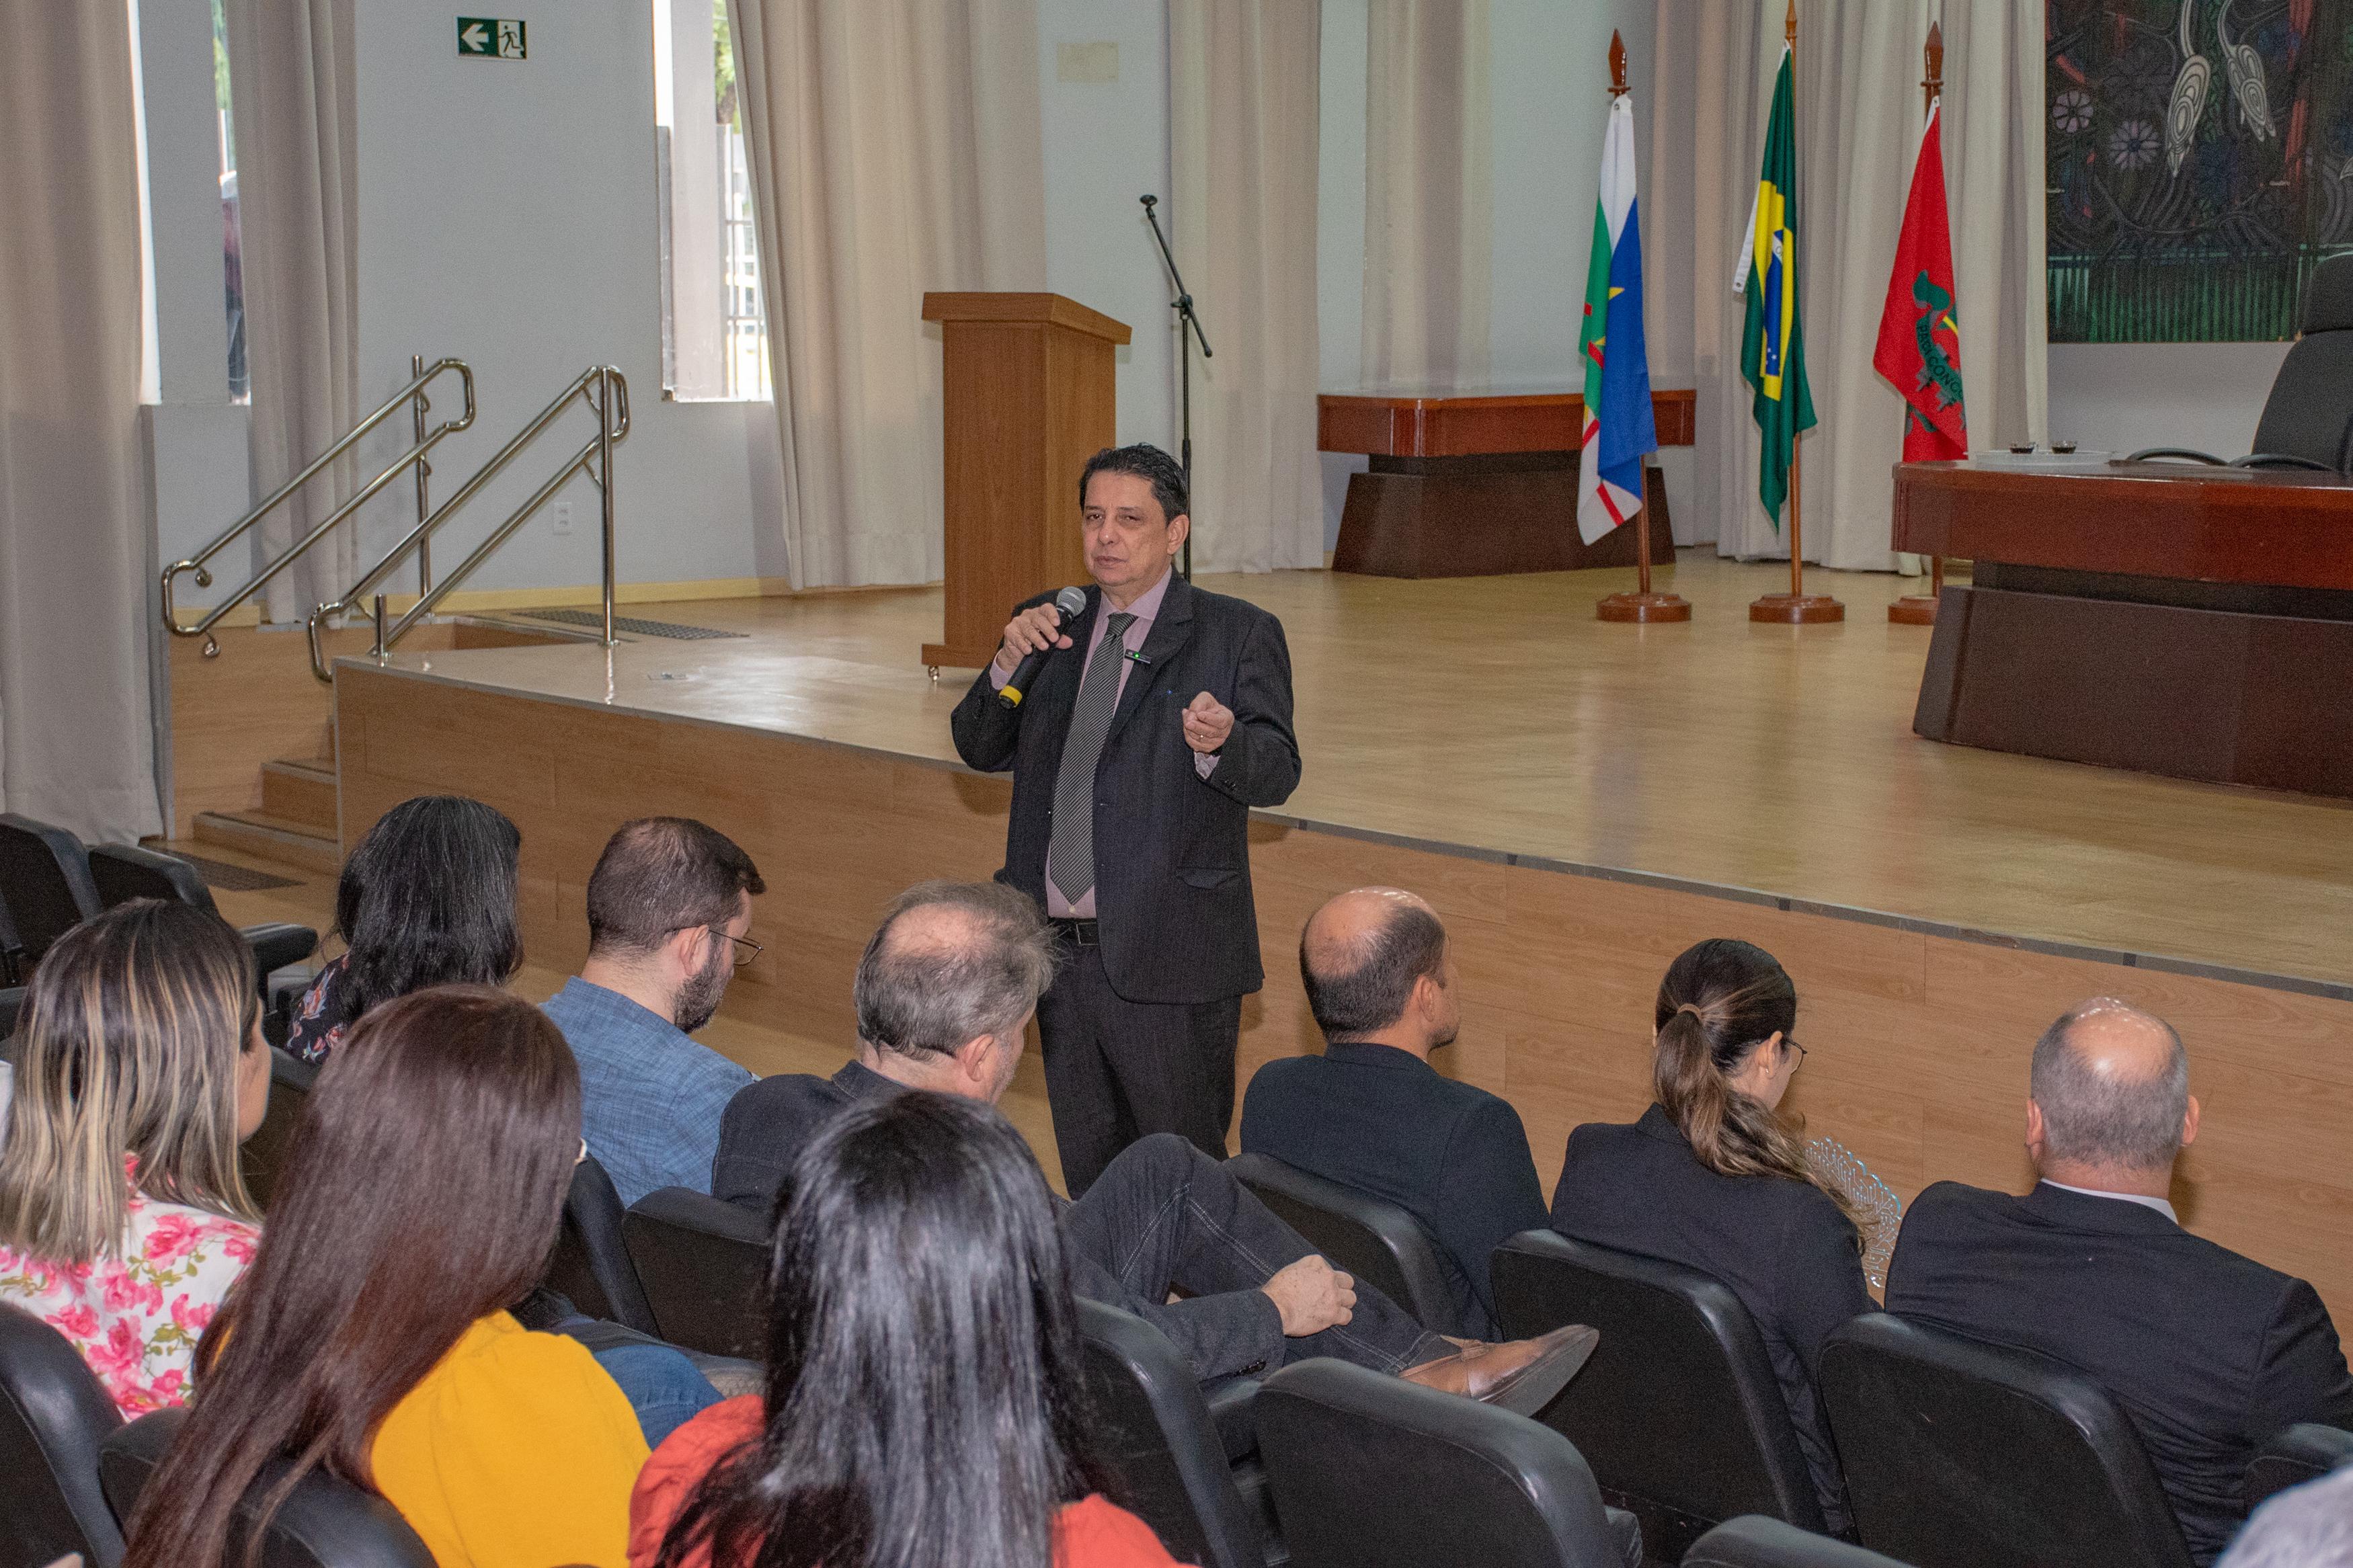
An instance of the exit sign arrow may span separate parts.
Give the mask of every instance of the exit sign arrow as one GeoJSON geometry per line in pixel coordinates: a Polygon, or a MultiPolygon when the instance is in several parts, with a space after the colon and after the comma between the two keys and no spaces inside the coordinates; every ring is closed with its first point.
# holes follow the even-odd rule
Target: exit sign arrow
{"type": "Polygon", "coordinates": [[[490,31],[481,21],[475,21],[464,25],[459,35],[461,44],[466,51],[477,54],[489,54],[490,31]]]}
{"type": "Polygon", "coordinates": [[[521,60],[527,58],[524,21],[518,19],[458,16],[458,51],[460,57],[489,58],[521,60]]]}

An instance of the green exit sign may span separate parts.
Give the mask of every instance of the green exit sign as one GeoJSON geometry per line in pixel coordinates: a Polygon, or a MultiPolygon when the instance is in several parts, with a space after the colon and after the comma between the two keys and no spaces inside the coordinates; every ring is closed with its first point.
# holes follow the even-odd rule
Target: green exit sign
{"type": "Polygon", "coordinates": [[[459,54],[462,57],[491,58],[520,60],[527,58],[525,23],[519,19],[461,16],[457,19],[459,54]]]}

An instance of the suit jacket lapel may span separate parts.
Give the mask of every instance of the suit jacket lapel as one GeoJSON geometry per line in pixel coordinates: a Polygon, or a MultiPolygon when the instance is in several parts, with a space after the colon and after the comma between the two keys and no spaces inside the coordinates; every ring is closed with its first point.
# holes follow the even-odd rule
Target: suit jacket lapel
{"type": "Polygon", "coordinates": [[[1149,662],[1133,670],[1123,690],[1105,742],[1106,749],[1119,736],[1132,714],[1145,702],[1158,681],[1165,677],[1168,665],[1190,639],[1193,616],[1192,591],[1189,583],[1171,569],[1170,582],[1141,652],[1149,662]]]}

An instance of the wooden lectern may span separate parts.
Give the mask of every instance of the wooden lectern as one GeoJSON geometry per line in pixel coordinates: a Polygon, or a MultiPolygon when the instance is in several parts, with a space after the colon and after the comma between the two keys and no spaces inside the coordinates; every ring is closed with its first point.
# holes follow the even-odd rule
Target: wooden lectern
{"type": "Polygon", "coordinates": [[[926,293],[922,318],[943,323],[944,342],[944,640],[923,646],[923,661],[930,667],[981,668],[992,658],[1012,605],[1033,595],[1087,580],[1078,514],[1077,479],[1088,458],[1115,441],[1114,347],[1130,342],[1129,327],[1061,296],[1047,293],[926,293]]]}

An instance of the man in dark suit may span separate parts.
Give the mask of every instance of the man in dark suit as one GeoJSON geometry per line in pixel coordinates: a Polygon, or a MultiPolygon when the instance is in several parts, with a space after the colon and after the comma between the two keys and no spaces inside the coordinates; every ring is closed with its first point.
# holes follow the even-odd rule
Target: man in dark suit
{"type": "Polygon", "coordinates": [[[1483,1337],[1497,1331],[1488,1258],[1503,1238],[1546,1224],[1546,1211],[1520,1117],[1509,1103],[1484,1089],[1441,1076],[1430,1064],[1431,1052],[1455,1040],[1461,1014],[1455,970],[1442,925],[1426,901],[1400,889],[1370,888],[1341,894],[1316,910],[1303,931],[1299,963],[1311,1010],[1328,1044],[1323,1055],[1277,1059],[1258,1069],[1244,1098],[1241,1146],[1328,1180],[1388,1199],[1408,1209],[1433,1237],[1456,1303],[1461,1331],[1483,1337]]]}
{"type": "Polygon", "coordinates": [[[1138,446],[1098,452],[1081,476],[1082,529],[1092,587],[1075,623],[1064,626],[1046,595],[1018,607],[992,666],[976,679],[950,721],[958,754],[975,770],[1015,773],[1006,863],[998,879],[1032,896],[1054,921],[1068,958],[1038,1012],[1050,1098],[1063,1173],[1072,1194],[1083,1193],[1116,1152],[1146,1133],[1173,1131],[1220,1159],[1232,1113],[1240,998],[1263,984],[1247,857],[1248,810],[1285,801],[1300,778],[1286,646],[1279,620],[1246,602],[1198,590],[1171,569],[1190,528],[1183,471],[1165,452],[1138,446]],[[1014,707],[999,696],[1027,654],[1050,647],[1072,651],[1050,659],[1014,707]]]}
{"type": "Polygon", "coordinates": [[[2243,1517],[2242,1480],[2259,1447],[2282,1427],[2299,1421],[2353,1426],[2353,1381],[2328,1314],[2311,1286],[2182,1230],[2168,1198],[2178,1152],[2199,1131],[2199,1104],[2189,1093],[2186,1052],[2169,1024],[2110,999],[2094,999],[2064,1014],[2039,1039],[2033,1055],[2026,1139],[2042,1183],[2023,1198],[1944,1182],[1923,1191],[1905,1216],[1887,1279],[1887,1310],[1979,1341],[2040,1352],[2104,1384],[2137,1426],[2197,1563],[2210,1563],[2243,1517]]]}

